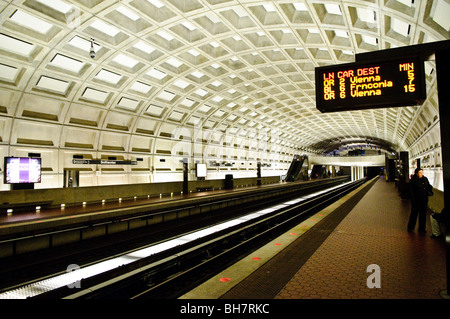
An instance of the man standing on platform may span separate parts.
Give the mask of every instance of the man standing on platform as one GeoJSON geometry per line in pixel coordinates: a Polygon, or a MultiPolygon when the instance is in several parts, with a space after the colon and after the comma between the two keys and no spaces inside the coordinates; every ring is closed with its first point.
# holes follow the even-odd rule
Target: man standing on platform
{"type": "Polygon", "coordinates": [[[426,224],[426,215],[428,204],[428,197],[433,195],[432,189],[433,189],[428,180],[423,174],[423,170],[420,168],[416,168],[414,176],[410,179],[411,203],[411,212],[408,224],[408,231],[411,232],[414,230],[416,224],[417,216],[419,216],[419,220],[418,231],[422,233],[426,232],[425,228],[426,224]]]}

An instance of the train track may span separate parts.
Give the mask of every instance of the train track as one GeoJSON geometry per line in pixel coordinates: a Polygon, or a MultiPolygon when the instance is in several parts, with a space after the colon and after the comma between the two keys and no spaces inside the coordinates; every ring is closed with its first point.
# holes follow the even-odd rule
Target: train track
{"type": "Polygon", "coordinates": [[[285,206],[262,218],[254,221],[240,229],[232,230],[228,233],[216,239],[215,242],[219,242],[226,243],[222,246],[216,245],[216,252],[213,256],[208,250],[207,258],[189,268],[189,266],[175,274],[158,283],[149,282],[149,287],[140,292],[129,297],[132,299],[152,299],[164,297],[172,299],[180,296],[229,266],[250,253],[299,223],[361,185],[366,180],[361,180],[354,182],[350,182],[340,187],[334,187],[330,190],[302,197],[299,201],[293,200],[276,207],[285,206]]]}
{"type": "Polygon", "coordinates": [[[30,241],[46,241],[51,244],[47,249],[39,250],[0,259],[0,293],[18,286],[26,282],[30,282],[66,270],[67,265],[75,264],[84,265],[142,247],[178,234],[182,234],[196,229],[244,215],[250,211],[288,200],[294,195],[306,194],[349,181],[347,177],[324,179],[306,183],[293,183],[282,187],[270,186],[261,191],[254,193],[249,189],[237,189],[229,196],[222,197],[218,194],[204,194],[200,197],[207,200],[193,202],[187,198],[173,200],[170,208],[137,203],[138,212],[133,215],[125,212],[118,214],[119,220],[114,217],[110,219],[105,218],[102,222],[97,221],[95,225],[90,222],[76,226],[74,231],[73,225],[61,225],[57,228],[49,229],[36,229],[30,234],[18,233],[6,238],[0,239],[0,245],[5,243],[13,242],[12,249],[18,244],[23,243],[30,246],[30,241]],[[73,235],[78,232],[80,240],[66,245],[53,245],[54,239],[73,235]],[[106,235],[90,239],[82,238],[84,230],[93,231],[98,227],[104,229],[106,235]],[[123,222],[127,224],[126,231],[108,233],[108,229],[111,225],[123,222]],[[143,227],[130,227],[132,221],[143,222],[147,225],[143,227]],[[155,219],[160,221],[155,223],[146,223],[146,219],[155,219]],[[166,221],[164,216],[169,213],[172,217],[166,221]],[[236,202],[246,203],[237,206],[236,202]]]}
{"type": "Polygon", "coordinates": [[[176,298],[242,257],[303,220],[315,212],[323,208],[362,184],[364,180],[343,184],[265,208],[231,220],[223,222],[155,243],[149,246],[134,250],[81,268],[73,267],[70,272],[61,273],[0,294],[0,298],[7,295],[18,298],[24,294],[29,298],[46,299],[74,299],[121,298],[125,299],[168,298],[176,298]],[[38,294],[29,291],[38,291],[38,294]]]}

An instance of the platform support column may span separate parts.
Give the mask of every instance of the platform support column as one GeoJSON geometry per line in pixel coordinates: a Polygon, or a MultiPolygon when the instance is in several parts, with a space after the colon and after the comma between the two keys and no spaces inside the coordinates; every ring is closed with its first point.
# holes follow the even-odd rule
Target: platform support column
{"type": "Polygon", "coordinates": [[[189,190],[188,183],[189,185],[188,178],[189,169],[188,166],[188,160],[187,158],[183,158],[183,195],[187,195],[189,194],[189,190]]]}
{"type": "MultiPolygon", "coordinates": [[[[436,64],[437,80],[440,124],[441,146],[441,154],[443,171],[444,189],[444,207],[449,210],[450,206],[450,128],[448,124],[450,121],[450,76],[450,63],[449,59],[450,55],[450,49],[445,50],[439,50],[435,52],[436,64]]],[[[440,294],[445,298],[450,298],[450,218],[446,218],[446,232],[445,236],[446,246],[446,264],[447,282],[446,286],[447,291],[440,294]]]]}
{"type": "Polygon", "coordinates": [[[400,158],[401,166],[398,183],[398,187],[400,194],[403,199],[406,199],[410,197],[408,189],[409,185],[409,153],[405,151],[401,151],[400,154],[400,158]]]}

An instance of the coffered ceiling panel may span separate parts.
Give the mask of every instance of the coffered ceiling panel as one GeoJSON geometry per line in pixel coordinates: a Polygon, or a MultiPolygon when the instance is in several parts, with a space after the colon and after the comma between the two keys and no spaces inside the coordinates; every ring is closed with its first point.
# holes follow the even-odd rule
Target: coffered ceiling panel
{"type": "MultiPolygon", "coordinates": [[[[314,69],[319,66],[351,62],[357,53],[450,39],[450,2],[446,0],[350,0],[334,1],[300,0],[296,1],[216,0],[26,0],[8,1],[0,0],[0,116],[16,130],[5,142],[25,144],[33,139],[62,148],[77,144],[101,149],[110,148],[124,149],[129,142],[126,134],[141,136],[132,139],[135,149],[148,149],[151,143],[143,142],[144,137],[174,137],[170,128],[193,127],[240,136],[248,136],[249,131],[276,132],[278,143],[300,150],[321,153],[329,151],[328,143],[333,140],[372,138],[384,141],[398,149],[410,147],[417,134],[418,112],[425,108],[431,118],[437,115],[435,102],[429,101],[423,106],[323,114],[315,109],[314,69]],[[74,127],[66,132],[84,132],[61,146],[55,137],[60,125],[74,127]],[[98,143],[94,141],[98,134],[87,133],[90,129],[107,132],[98,143]],[[96,56],[90,56],[91,42],[96,56]]],[[[435,84],[434,61],[426,61],[427,89],[433,95],[435,84]]]]}

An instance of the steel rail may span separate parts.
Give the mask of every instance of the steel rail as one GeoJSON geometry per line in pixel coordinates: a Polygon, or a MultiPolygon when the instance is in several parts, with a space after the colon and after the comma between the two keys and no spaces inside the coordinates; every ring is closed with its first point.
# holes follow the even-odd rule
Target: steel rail
{"type": "MultiPolygon", "coordinates": [[[[206,237],[193,246],[189,246],[184,249],[162,259],[96,284],[90,287],[64,297],[66,299],[89,298],[105,298],[112,295],[116,297],[124,292],[129,291],[131,286],[135,286],[144,283],[146,285],[150,282],[152,286],[127,298],[135,299],[156,297],[160,299],[167,290],[167,286],[176,286],[177,294],[181,294],[179,288],[187,285],[174,283],[184,280],[192,281],[193,273],[202,273],[207,268],[218,270],[217,265],[221,265],[227,259],[235,260],[231,255],[241,255],[240,251],[247,252],[266,241],[283,230],[289,228],[310,213],[331,203],[362,184],[362,180],[346,184],[330,191],[313,196],[309,199],[290,205],[276,205],[284,206],[266,215],[253,219],[248,222],[225,229],[220,234],[216,233],[206,237]],[[194,264],[183,269],[184,264],[194,264]],[[229,247],[232,242],[237,243],[229,247]],[[218,251],[214,256],[214,251],[218,251]]],[[[173,293],[168,293],[173,297],[173,293]]]]}

